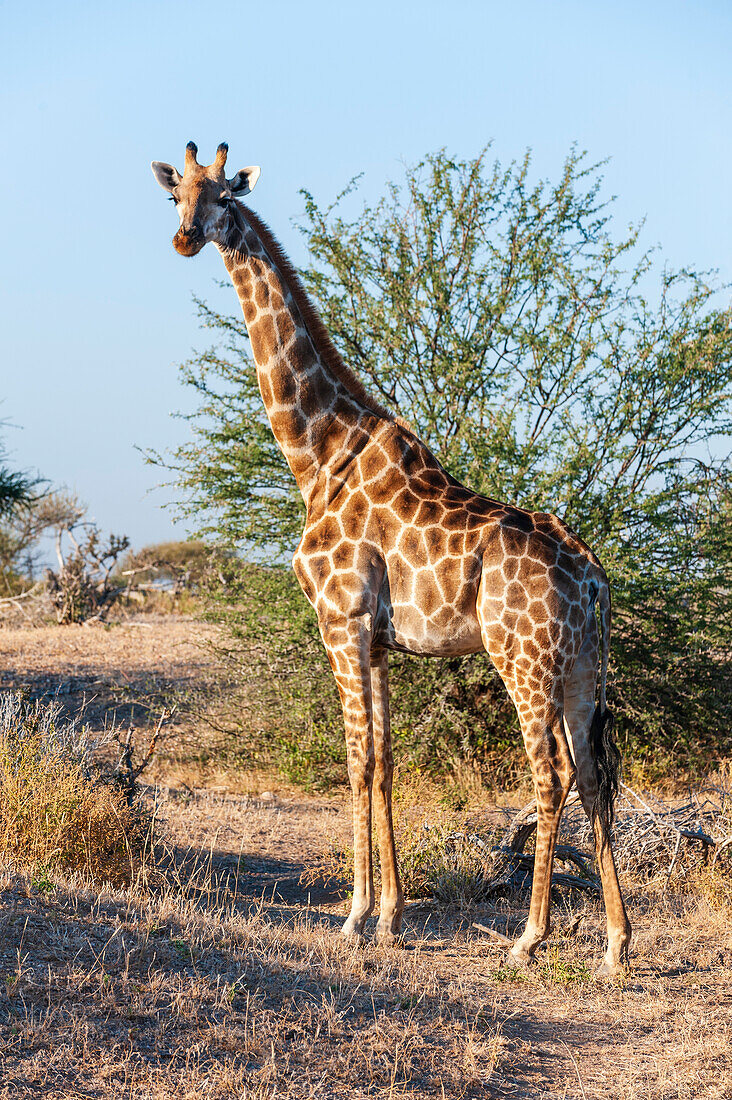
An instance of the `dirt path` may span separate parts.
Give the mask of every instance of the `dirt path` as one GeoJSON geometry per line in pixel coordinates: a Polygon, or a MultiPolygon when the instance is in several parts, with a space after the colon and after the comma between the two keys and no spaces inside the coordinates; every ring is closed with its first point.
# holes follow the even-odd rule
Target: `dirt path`
{"type": "MultiPolygon", "coordinates": [[[[511,929],[525,919],[526,911],[504,902],[463,911],[418,903],[408,907],[404,947],[387,949],[349,944],[339,936],[348,887],[315,874],[330,846],[348,844],[350,825],[347,795],[308,796],[253,776],[249,795],[233,793],[222,773],[214,790],[181,785],[172,773],[147,791],[167,860],[163,876],[146,890],[96,890],[59,876],[27,876],[8,869],[0,879],[0,1098],[179,1098],[503,1097],[647,1100],[728,1100],[732,1095],[732,932],[728,913],[711,894],[658,894],[628,883],[630,911],[635,930],[635,967],[625,983],[608,987],[593,980],[590,968],[601,956],[604,921],[597,905],[583,901],[579,931],[570,934],[570,912],[558,912],[553,938],[530,974],[505,970],[501,952],[472,927],[473,920],[511,929]]],[[[36,696],[60,694],[69,708],[93,691],[94,721],[102,725],[111,710],[145,724],[145,702],[182,690],[210,691],[216,674],[200,643],[207,630],[190,621],[168,619],[118,627],[0,631],[2,688],[23,685],[36,696]]]]}

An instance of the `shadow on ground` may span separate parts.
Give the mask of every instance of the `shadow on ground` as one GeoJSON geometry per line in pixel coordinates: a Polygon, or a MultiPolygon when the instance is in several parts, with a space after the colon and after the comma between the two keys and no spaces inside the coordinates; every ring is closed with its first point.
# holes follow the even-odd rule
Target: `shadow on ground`
{"type": "Polygon", "coordinates": [[[198,702],[203,701],[215,689],[202,685],[199,670],[193,670],[190,675],[163,675],[158,668],[142,669],[132,673],[121,667],[108,669],[101,674],[99,668],[80,666],[73,675],[63,674],[57,677],[43,673],[31,674],[7,670],[0,671],[0,691],[23,691],[30,699],[48,702],[55,700],[60,704],[62,717],[67,720],[79,717],[95,733],[113,726],[145,726],[155,721],[162,709],[170,709],[195,693],[198,702]]]}
{"type": "MultiPolygon", "coordinates": [[[[168,1086],[148,1095],[173,1096],[184,1071],[191,1082],[205,1069],[207,1083],[237,1072],[251,1087],[269,1080],[287,1097],[379,1094],[398,1083],[400,1096],[524,1097],[583,1096],[568,1051],[597,1047],[608,1059],[626,1036],[595,1019],[547,1020],[524,988],[509,989],[498,1005],[494,989],[475,988],[467,1000],[465,987],[427,973],[433,964],[425,959],[409,966],[398,949],[350,948],[337,938],[335,914],[312,909],[304,913],[277,904],[278,898],[301,901],[293,865],[268,860],[240,875],[236,906],[222,914],[188,902],[181,906],[64,886],[21,883],[0,894],[0,1032],[4,1033],[3,1084],[13,1097],[68,1095],[66,1088],[83,1097],[144,1096],[146,1092],[122,1091],[134,1063],[140,1083],[165,1078],[168,1086]],[[44,1064],[43,1088],[39,1088],[39,1064],[44,1064]],[[265,904],[251,906],[260,891],[265,904]],[[53,1037],[54,1057],[46,1053],[53,1037]]],[[[178,853],[180,871],[187,866],[185,853],[178,853]]]]}

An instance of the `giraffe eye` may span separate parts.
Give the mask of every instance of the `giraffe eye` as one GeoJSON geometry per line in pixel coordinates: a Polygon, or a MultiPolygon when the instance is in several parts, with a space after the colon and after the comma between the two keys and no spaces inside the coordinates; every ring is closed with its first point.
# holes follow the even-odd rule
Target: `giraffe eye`
{"type": "Polygon", "coordinates": [[[172,201],[177,206],[179,201],[177,197],[171,194],[170,196],[169,194],[169,201],[172,201]]]}

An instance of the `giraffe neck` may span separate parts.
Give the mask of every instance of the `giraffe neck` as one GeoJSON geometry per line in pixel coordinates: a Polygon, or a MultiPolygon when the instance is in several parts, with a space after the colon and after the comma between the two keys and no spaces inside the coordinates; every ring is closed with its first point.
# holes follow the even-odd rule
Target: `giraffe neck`
{"type": "Polygon", "coordinates": [[[247,207],[231,204],[229,229],[224,242],[218,245],[241,304],[257,369],[259,386],[271,428],[305,499],[323,467],[343,450],[349,430],[366,417],[392,417],[367,395],[359,379],[342,363],[293,268],[266,227],[247,207]]]}

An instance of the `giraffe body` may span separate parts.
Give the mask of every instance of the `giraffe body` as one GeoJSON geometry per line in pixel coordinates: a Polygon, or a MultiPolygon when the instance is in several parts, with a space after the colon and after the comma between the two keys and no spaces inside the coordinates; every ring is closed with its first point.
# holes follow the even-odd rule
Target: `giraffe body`
{"type": "Polygon", "coordinates": [[[445,472],[424,445],[401,424],[377,421],[363,428],[371,436],[360,455],[349,466],[348,477],[335,500],[316,494],[309,504],[305,530],[294,559],[294,568],[306,595],[321,618],[367,612],[373,616],[373,644],[425,656],[465,655],[487,649],[493,655],[519,656],[524,638],[534,658],[551,648],[549,623],[563,618],[568,625],[561,640],[570,662],[576,655],[584,624],[604,577],[597,558],[556,517],[523,511],[468,491],[445,472]]]}
{"type": "Polygon", "coordinates": [[[227,148],[220,145],[214,165],[200,166],[191,142],[182,178],[172,166],[153,163],[156,178],[177,201],[182,224],[173,242],[182,255],[194,255],[209,239],[218,246],[241,301],[269,421],[306,502],[305,530],[293,560],[294,571],[315,612],[343,705],[354,820],[354,893],[345,933],[360,935],[375,905],[372,858],[372,818],[375,822],[381,856],[382,888],[377,937],[387,942],[399,933],[404,902],[398,873],[391,809],[393,763],[389,720],[387,654],[393,649],[424,656],[454,656],[487,650],[516,707],[534,779],[538,815],[534,881],[527,928],[511,950],[513,962],[526,963],[549,932],[551,870],[561,811],[575,777],[582,802],[593,822],[608,920],[608,946],[602,970],[615,974],[626,958],[631,935],[608,839],[613,792],[603,787],[599,758],[612,775],[614,760],[608,756],[605,690],[611,606],[607,579],[594,553],[558,517],[525,511],[476,494],[453,480],[414,432],[374,401],[338,355],[291,265],[265,225],[234,197],[251,189],[260,171],[247,168],[228,181],[223,174],[227,148]],[[599,650],[595,606],[603,627],[599,704],[595,705],[599,650]]]}

